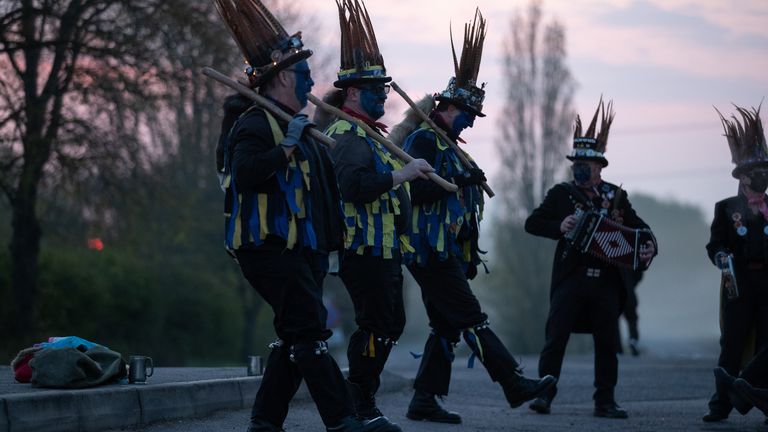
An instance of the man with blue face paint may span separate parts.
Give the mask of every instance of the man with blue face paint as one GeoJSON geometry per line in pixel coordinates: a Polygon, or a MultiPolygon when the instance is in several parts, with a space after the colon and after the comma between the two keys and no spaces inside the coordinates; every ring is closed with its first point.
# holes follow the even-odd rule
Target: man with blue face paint
{"type": "Polygon", "coordinates": [[[339,206],[340,197],[328,151],[305,132],[313,125],[301,111],[307,104],[307,94],[314,84],[307,59],[313,52],[304,49],[300,33],[289,36],[261,1],[216,0],[216,5],[248,62],[247,74],[252,87],[276,106],[294,117],[286,123],[254,103],[234,121],[225,119],[224,125],[233,124],[221,146],[223,152],[221,176],[225,190],[225,246],[235,256],[244,276],[274,312],[273,324],[279,340],[272,343],[264,374],[252,408],[249,432],[280,432],[288,412],[289,405],[301,382],[305,381],[327,431],[358,432],[399,432],[383,419],[362,420],[357,417],[341,371],[329,353],[326,342],[332,333],[326,326],[327,312],[322,301],[322,283],[328,268],[328,253],[340,249],[343,242],[343,221],[339,206]]]}
{"type": "MultiPolygon", "coordinates": [[[[534,235],[550,238],[558,241],[553,264],[549,314],[546,326],[546,341],[539,360],[539,376],[551,375],[559,378],[566,347],[571,333],[589,333],[593,335],[595,354],[595,369],[594,416],[618,419],[628,418],[628,414],[615,403],[614,392],[618,376],[617,342],[619,338],[618,320],[627,292],[627,285],[635,283],[636,277],[632,270],[621,268],[597,257],[574,250],[570,245],[569,236],[578,223],[581,212],[594,211],[625,227],[649,230],[648,226],[634,211],[624,190],[601,179],[601,171],[608,163],[605,154],[609,130],[614,116],[611,102],[605,107],[601,99],[591,123],[583,135],[580,117],[576,116],[573,151],[567,158],[572,161],[573,181],[560,183],[549,190],[542,204],[525,221],[525,230],[534,235]],[[599,115],[602,120],[599,133],[597,127],[599,115]]],[[[552,401],[558,389],[554,386],[528,406],[539,414],[549,414],[552,401]]],[[[656,253],[657,246],[654,239],[640,248],[639,258],[641,270],[646,270],[656,253]]]]}
{"type": "MultiPolygon", "coordinates": [[[[358,416],[367,419],[386,419],[376,405],[375,395],[380,385],[380,375],[393,348],[404,329],[405,321],[401,259],[411,251],[407,238],[410,204],[407,181],[425,176],[433,169],[423,160],[416,159],[404,166],[380,143],[369,137],[357,123],[336,118],[325,132],[337,141],[332,153],[342,199],[346,226],[344,251],[340,253],[340,276],[354,304],[357,330],[351,335],[347,352],[349,363],[348,386],[353,397],[358,416]]],[[[385,130],[386,126],[376,121],[382,116],[391,78],[387,75],[367,11],[359,0],[338,1],[341,32],[341,66],[334,86],[338,88],[325,98],[328,102],[377,131],[385,130]]]]}
{"type": "MultiPolygon", "coordinates": [[[[420,287],[431,329],[414,383],[414,394],[407,411],[408,419],[447,423],[462,423],[461,415],[445,410],[435,398],[448,395],[454,346],[459,342],[462,335],[473,353],[471,363],[476,358],[483,364],[492,380],[499,383],[510,406],[514,408],[539,395],[555,382],[555,378],[528,379],[523,376],[518,364],[491,328],[487,318],[467,281],[477,275],[477,268],[482,262],[478,245],[479,222],[482,218],[483,198],[480,186],[486,179],[484,173],[475,164],[464,166],[453,148],[439,138],[438,134],[425,121],[404,140],[404,148],[411,156],[429,161],[439,175],[451,179],[460,189],[455,192],[448,192],[429,181],[418,179],[410,183],[413,208],[410,242],[416,252],[407,267],[420,287]]],[[[464,49],[448,88],[434,97],[439,102],[429,116],[455,142],[464,130],[474,125],[475,118],[486,116],[481,112],[485,93],[476,83],[485,31],[485,21],[477,9],[474,21],[465,33],[464,49]]],[[[402,124],[417,124],[406,119],[402,124]]]]}

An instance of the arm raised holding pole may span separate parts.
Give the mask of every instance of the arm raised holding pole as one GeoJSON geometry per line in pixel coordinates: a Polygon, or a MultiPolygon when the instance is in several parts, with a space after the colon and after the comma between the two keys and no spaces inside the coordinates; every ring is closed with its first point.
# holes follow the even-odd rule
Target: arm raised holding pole
{"type": "MultiPolygon", "coordinates": [[[[371,138],[385,146],[390,153],[394,154],[397,158],[406,163],[410,162],[414,159],[410,155],[385,138],[363,122],[353,117],[341,110],[333,106],[322,101],[312,94],[308,94],[308,99],[319,108],[329,112],[336,116],[345,120],[356,124],[364,130],[371,138]]],[[[430,179],[448,191],[454,192],[459,189],[456,185],[444,179],[433,172],[426,174],[430,179]]]]}
{"type": "MultiPolygon", "coordinates": [[[[435,124],[433,120],[416,105],[413,101],[395,82],[391,82],[391,86],[408,104],[418,116],[430,126],[439,136],[442,141],[449,144],[454,150],[464,166],[468,168],[473,166],[466,156],[465,152],[452,140],[451,140],[443,130],[435,124]]],[[[482,189],[486,192],[489,197],[494,197],[495,193],[485,181],[481,185],[482,189]]]]}
{"type": "MultiPolygon", "coordinates": [[[[254,101],[262,108],[284,121],[291,121],[292,117],[270,101],[270,100],[262,96],[247,86],[225,75],[210,67],[205,67],[202,71],[203,74],[235,90],[254,101]]],[[[323,144],[333,148],[335,141],[318,130],[311,128],[305,129],[314,139],[323,144]]]]}
{"type": "MultiPolygon", "coordinates": [[[[237,91],[255,102],[261,107],[283,120],[290,121],[292,117],[268,100],[247,86],[209,67],[204,67],[202,73],[237,91]]],[[[342,111],[319,100],[314,95],[308,94],[309,100],[314,104],[346,120],[355,122],[361,126],[372,138],[381,143],[392,153],[397,157],[406,163],[410,162],[413,158],[405,152],[369,127],[346,114],[342,111]]],[[[310,135],[319,142],[333,148],[335,144],[334,140],[316,129],[308,128],[307,130],[310,135]]],[[[428,177],[447,190],[452,192],[456,191],[458,187],[454,184],[447,181],[434,173],[427,173],[428,177]]]]}

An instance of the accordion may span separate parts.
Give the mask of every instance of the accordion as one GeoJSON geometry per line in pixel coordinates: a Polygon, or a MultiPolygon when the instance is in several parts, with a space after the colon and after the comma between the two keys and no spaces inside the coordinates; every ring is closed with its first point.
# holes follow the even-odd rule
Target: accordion
{"type": "Polygon", "coordinates": [[[570,243],[570,248],[593,256],[610,264],[623,268],[634,270],[638,269],[640,265],[639,254],[642,248],[644,248],[647,241],[652,241],[655,245],[655,239],[650,229],[633,229],[620,224],[593,210],[588,211],[577,211],[578,221],[576,227],[565,236],[570,243]]]}

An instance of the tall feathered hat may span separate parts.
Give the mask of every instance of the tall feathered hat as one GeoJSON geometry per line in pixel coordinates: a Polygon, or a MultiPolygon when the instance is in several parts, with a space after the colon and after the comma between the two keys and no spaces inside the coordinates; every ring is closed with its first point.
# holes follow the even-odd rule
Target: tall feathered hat
{"type": "Polygon", "coordinates": [[[303,48],[301,31],[289,36],[283,27],[260,0],[214,0],[217,9],[244,57],[247,65],[245,72],[254,87],[258,87],[273,77],[280,71],[311,56],[313,51],[303,48]]]}
{"type": "Polygon", "coordinates": [[[601,163],[603,167],[607,166],[608,162],[605,156],[610,128],[616,113],[613,111],[612,100],[606,106],[601,97],[597,109],[587,130],[582,133],[582,125],[580,117],[577,115],[574,126],[574,130],[573,149],[570,155],[566,156],[570,161],[581,160],[595,160],[601,163]],[[597,130],[597,122],[599,118],[601,121],[599,133],[597,130]]]}
{"type": "Polygon", "coordinates": [[[466,23],[464,29],[464,39],[460,61],[457,58],[451,29],[450,34],[455,72],[455,76],[450,79],[446,90],[434,96],[440,102],[449,102],[477,116],[483,117],[486,115],[481,112],[485,93],[484,89],[485,83],[478,87],[477,82],[486,32],[486,22],[478,7],[472,23],[466,23]]]}
{"type": "Polygon", "coordinates": [[[741,107],[734,106],[741,117],[742,123],[734,114],[729,121],[718,111],[726,136],[732,157],[732,161],[736,166],[732,173],[733,177],[738,178],[743,174],[755,168],[768,168],[768,148],[760,116],[760,105],[756,110],[753,106],[751,111],[741,107]]]}
{"type": "Polygon", "coordinates": [[[343,88],[366,83],[386,83],[393,79],[386,74],[383,58],[380,52],[372,24],[364,3],[358,0],[336,0],[338,8],[341,37],[340,69],[338,73],[338,79],[333,85],[338,88],[343,88]]]}

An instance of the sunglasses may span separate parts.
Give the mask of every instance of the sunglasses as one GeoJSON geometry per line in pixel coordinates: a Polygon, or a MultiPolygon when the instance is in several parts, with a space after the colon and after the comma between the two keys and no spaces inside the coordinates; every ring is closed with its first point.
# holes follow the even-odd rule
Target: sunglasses
{"type": "Polygon", "coordinates": [[[390,85],[386,84],[382,85],[375,85],[361,86],[355,87],[361,90],[365,90],[370,91],[374,93],[378,93],[389,94],[391,87],[390,85]]]}

